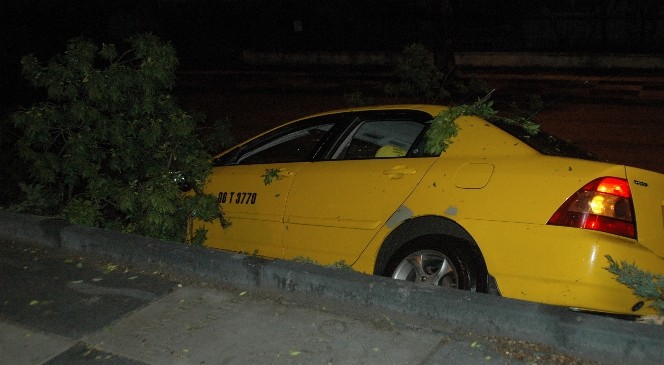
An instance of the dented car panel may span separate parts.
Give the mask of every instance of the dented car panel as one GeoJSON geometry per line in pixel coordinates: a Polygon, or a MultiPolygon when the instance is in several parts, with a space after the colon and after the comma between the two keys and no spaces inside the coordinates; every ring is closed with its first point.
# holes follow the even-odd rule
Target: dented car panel
{"type": "Polygon", "coordinates": [[[196,223],[196,227],[208,229],[207,246],[275,258],[304,258],[324,265],[343,263],[360,272],[468,290],[497,293],[507,297],[602,312],[640,315],[654,312],[608,272],[606,255],[632,263],[655,274],[664,274],[664,174],[592,160],[582,152],[544,133],[522,136],[519,127],[467,116],[455,120],[460,132],[442,155],[430,155],[423,149],[429,121],[446,107],[426,105],[399,105],[341,110],[318,114],[277,128],[217,156],[212,177],[205,190],[218,196],[226,222],[196,223]]]}
{"type": "Polygon", "coordinates": [[[531,224],[504,222],[465,221],[461,223],[471,231],[477,239],[496,243],[482,246],[489,270],[499,284],[501,294],[507,297],[521,299],[537,298],[540,302],[578,308],[630,314],[654,312],[646,306],[636,313],[631,309],[642,300],[633,296],[629,288],[617,282],[614,276],[606,270],[608,265],[605,255],[635,263],[645,270],[656,272],[662,272],[662,260],[646,248],[629,239],[617,236],[589,230],[531,224]]]}

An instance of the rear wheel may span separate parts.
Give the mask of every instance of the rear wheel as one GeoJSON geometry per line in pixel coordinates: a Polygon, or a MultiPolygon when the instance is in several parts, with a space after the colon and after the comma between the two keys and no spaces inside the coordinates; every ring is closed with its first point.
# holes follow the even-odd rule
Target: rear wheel
{"type": "Polygon", "coordinates": [[[390,276],[395,279],[414,282],[420,284],[426,284],[454,288],[458,288],[459,284],[459,275],[458,270],[450,258],[438,251],[434,250],[420,250],[410,254],[401,260],[390,276]]]}
{"type": "Polygon", "coordinates": [[[474,291],[487,291],[480,283],[481,274],[479,268],[471,258],[472,256],[464,254],[461,242],[456,242],[457,246],[449,242],[441,244],[413,242],[399,249],[391,258],[382,274],[395,279],[409,281],[423,285],[430,285],[474,291]]]}

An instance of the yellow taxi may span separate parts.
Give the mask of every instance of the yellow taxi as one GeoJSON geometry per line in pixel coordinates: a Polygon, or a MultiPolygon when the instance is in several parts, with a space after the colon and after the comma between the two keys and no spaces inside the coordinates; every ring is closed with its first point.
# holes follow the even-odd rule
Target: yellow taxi
{"type": "Polygon", "coordinates": [[[421,283],[496,294],[512,298],[608,313],[641,315],[655,312],[609,272],[607,254],[617,261],[626,261],[655,274],[664,274],[664,174],[593,160],[588,154],[544,132],[524,133],[524,128],[497,118],[490,121],[468,115],[456,119],[458,132],[444,153],[432,154],[425,149],[430,120],[449,108],[431,105],[394,105],[330,111],[293,121],[251,139],[215,157],[212,178],[205,186],[205,192],[216,195],[224,213],[222,221],[196,222],[196,227],[208,230],[206,246],[265,257],[286,259],[303,258],[325,265],[342,262],[359,272],[421,283]]]}

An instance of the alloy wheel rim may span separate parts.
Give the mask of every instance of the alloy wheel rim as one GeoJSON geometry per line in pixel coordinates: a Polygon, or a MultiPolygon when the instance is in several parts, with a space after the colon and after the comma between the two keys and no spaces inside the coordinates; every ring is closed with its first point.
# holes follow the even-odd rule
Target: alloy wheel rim
{"type": "Polygon", "coordinates": [[[399,264],[392,274],[392,278],[400,280],[410,281],[423,285],[430,285],[454,288],[458,288],[458,273],[456,268],[449,258],[440,252],[432,250],[422,250],[413,253],[404,258],[399,264]]]}

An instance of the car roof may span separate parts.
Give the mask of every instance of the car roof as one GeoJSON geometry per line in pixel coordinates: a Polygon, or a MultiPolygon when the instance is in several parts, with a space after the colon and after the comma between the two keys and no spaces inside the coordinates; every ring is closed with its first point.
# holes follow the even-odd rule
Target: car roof
{"type": "Polygon", "coordinates": [[[293,121],[294,122],[313,117],[353,112],[376,111],[399,110],[407,110],[422,111],[434,116],[442,111],[450,108],[442,105],[424,104],[390,104],[388,105],[364,106],[331,110],[311,115],[304,116],[293,121]]]}
{"type": "MultiPolygon", "coordinates": [[[[502,118],[493,118],[493,120],[486,120],[487,122],[515,138],[522,141],[534,150],[545,155],[578,158],[595,160],[596,157],[581,149],[569,141],[564,140],[540,130],[536,135],[531,135],[527,133],[521,128],[510,123],[506,123],[502,118]]],[[[449,109],[449,106],[429,104],[389,104],[385,105],[364,106],[336,109],[308,115],[283,123],[256,135],[247,140],[240,143],[239,145],[243,145],[260,137],[278,128],[304,120],[317,117],[356,112],[389,111],[418,111],[426,113],[434,117],[441,112],[449,109]]],[[[216,155],[216,157],[226,154],[227,150],[216,155]]]]}

